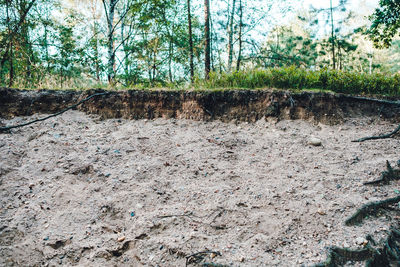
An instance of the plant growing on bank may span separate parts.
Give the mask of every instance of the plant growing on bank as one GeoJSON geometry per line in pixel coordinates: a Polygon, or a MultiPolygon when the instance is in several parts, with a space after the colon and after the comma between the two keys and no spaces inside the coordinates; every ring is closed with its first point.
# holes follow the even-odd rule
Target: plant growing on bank
{"type": "Polygon", "coordinates": [[[301,90],[312,89],[327,90],[339,93],[351,94],[372,95],[400,96],[400,74],[388,75],[377,73],[372,74],[360,73],[353,71],[345,71],[325,69],[319,70],[309,70],[290,66],[292,67],[274,68],[249,70],[230,73],[210,73],[210,79],[202,84],[208,88],[245,88],[249,89],[266,88],[291,89],[301,90]]]}

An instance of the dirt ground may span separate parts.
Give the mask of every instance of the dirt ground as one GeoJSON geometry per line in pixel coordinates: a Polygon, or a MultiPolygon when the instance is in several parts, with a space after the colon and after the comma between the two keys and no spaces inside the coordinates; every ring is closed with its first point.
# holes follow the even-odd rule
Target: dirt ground
{"type": "MultiPolygon", "coordinates": [[[[346,227],[343,222],[363,204],[395,195],[400,183],[377,187],[362,186],[362,182],[378,178],[388,159],[394,166],[399,158],[400,139],[391,139],[352,144],[352,139],[392,131],[397,125],[367,118],[355,118],[337,126],[317,125],[303,121],[259,121],[253,124],[212,122],[181,120],[102,120],[77,111],[69,111],[61,116],[5,134],[0,134],[0,265],[43,266],[69,265],[94,266],[186,266],[186,256],[203,251],[215,251],[204,255],[203,263],[217,263],[235,266],[309,266],[326,259],[328,247],[335,245],[354,248],[363,247],[365,235],[371,234],[378,239],[384,237],[393,218],[389,216],[367,220],[362,226],[346,227]],[[313,146],[308,143],[312,137],[320,139],[322,146],[313,146]]],[[[43,116],[36,115],[2,122],[8,125],[43,116]]],[[[194,256],[187,261],[192,267],[199,258],[194,256]]]]}

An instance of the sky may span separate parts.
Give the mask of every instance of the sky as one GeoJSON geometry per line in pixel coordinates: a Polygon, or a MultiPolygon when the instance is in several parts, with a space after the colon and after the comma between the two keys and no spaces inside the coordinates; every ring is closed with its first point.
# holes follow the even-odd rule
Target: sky
{"type": "MultiPolygon", "coordinates": [[[[307,7],[311,5],[317,8],[328,8],[330,5],[330,1],[328,0],[302,0],[304,8],[305,7],[307,7]]],[[[358,5],[364,0],[349,0],[350,7],[352,10],[356,10],[358,5]]],[[[367,0],[363,2],[365,2],[372,7],[377,7],[379,2],[379,0],[367,0]]],[[[332,5],[333,3],[333,6],[337,5],[339,2],[339,0],[333,0],[332,5]]]]}

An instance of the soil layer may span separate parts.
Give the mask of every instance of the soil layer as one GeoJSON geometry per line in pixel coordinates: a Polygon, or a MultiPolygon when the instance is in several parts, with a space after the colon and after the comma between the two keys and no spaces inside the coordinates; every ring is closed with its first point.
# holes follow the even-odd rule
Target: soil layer
{"type": "MultiPolygon", "coordinates": [[[[400,104],[392,104],[382,101],[372,101],[368,99],[327,93],[316,93],[310,92],[294,93],[287,91],[255,90],[233,90],[211,91],[158,91],[131,90],[127,91],[112,91],[107,95],[94,98],[78,107],[78,109],[90,114],[99,114],[103,119],[110,118],[141,119],[168,118],[203,120],[239,121],[254,122],[262,118],[295,119],[310,120],[327,124],[334,124],[342,122],[347,118],[361,116],[379,116],[386,119],[400,121],[400,104]]],[[[49,90],[31,91],[2,88],[0,92],[0,117],[9,118],[16,116],[27,116],[37,113],[54,113],[83,99],[95,93],[105,93],[101,90],[71,91],[53,91],[49,90]]]]}

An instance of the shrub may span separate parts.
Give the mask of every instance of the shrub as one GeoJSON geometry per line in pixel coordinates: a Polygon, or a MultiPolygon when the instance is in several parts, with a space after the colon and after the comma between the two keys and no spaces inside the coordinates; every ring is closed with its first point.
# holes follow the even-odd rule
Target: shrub
{"type": "Polygon", "coordinates": [[[393,96],[400,96],[400,74],[388,75],[378,73],[370,74],[360,73],[353,71],[327,70],[329,69],[311,70],[290,66],[291,67],[261,69],[257,69],[228,73],[216,74],[218,73],[211,73],[210,78],[204,85],[208,88],[246,88],[250,89],[270,87],[271,88],[304,90],[305,89],[313,89],[328,90],[339,93],[367,95],[373,95],[375,94],[393,96]]]}

